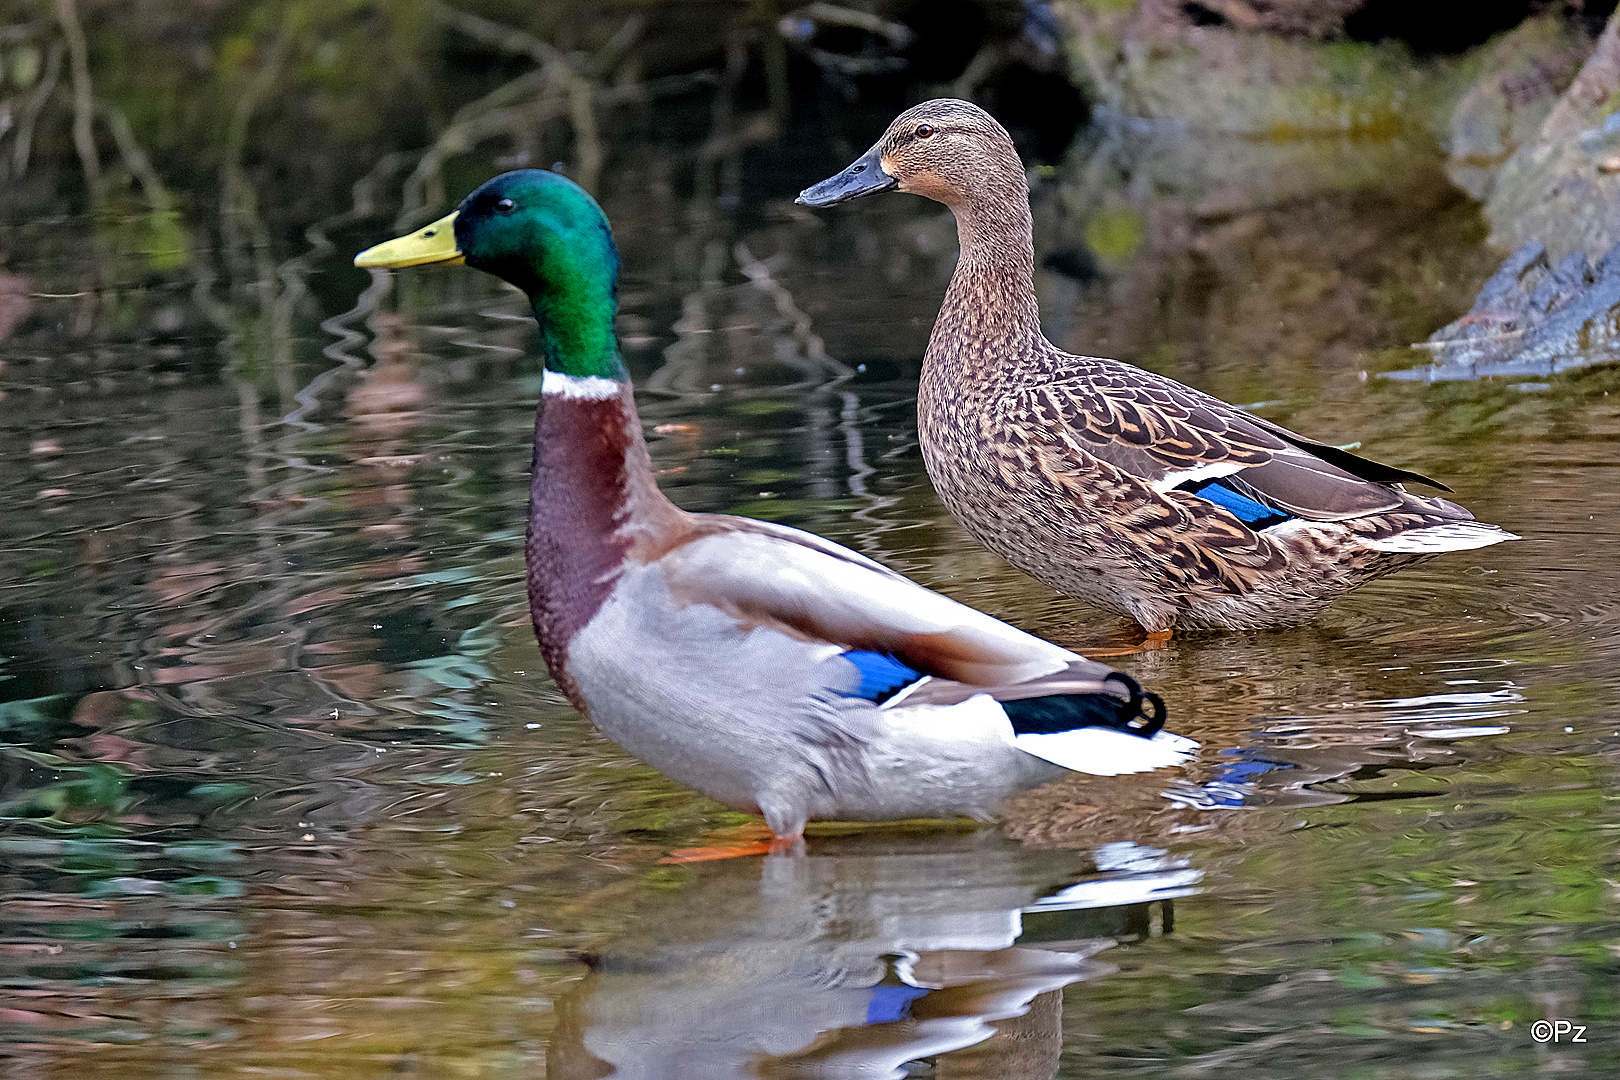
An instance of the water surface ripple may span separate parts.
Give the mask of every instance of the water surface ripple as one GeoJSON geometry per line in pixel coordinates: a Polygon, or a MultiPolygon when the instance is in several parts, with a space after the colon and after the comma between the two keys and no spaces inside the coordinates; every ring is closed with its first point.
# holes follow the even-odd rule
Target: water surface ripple
{"type": "MultiPolygon", "coordinates": [[[[1004,829],[811,837],[808,858],[665,866],[660,859],[739,818],[654,774],[596,736],[547,681],[527,623],[520,559],[536,370],[524,351],[531,331],[514,296],[468,273],[417,273],[258,354],[250,335],[186,347],[229,351],[222,375],[166,379],[134,344],[70,342],[59,356],[20,336],[0,353],[0,849],[0,1053],[14,1076],[905,1076],[1349,1076],[1362,1077],[1605,1076],[1620,1068],[1620,900],[1615,767],[1620,763],[1620,490],[1613,451],[1620,421],[1600,368],[1532,400],[1488,385],[1380,386],[1315,350],[1310,307],[1283,310],[1292,346],[1221,302],[1237,286],[1183,272],[1173,251],[1149,250],[1110,282],[1041,281],[1055,327],[1085,342],[1265,409],[1279,420],[1448,480],[1462,502],[1527,539],[1447,558],[1364,589],[1303,630],[1187,635],[1117,662],[1166,697],[1174,727],[1205,744],[1186,771],[1107,782],[1070,779],[1019,799],[1004,829]],[[1529,1027],[1543,1017],[1584,1025],[1586,1043],[1537,1044],[1529,1027]]],[[[937,208],[900,200],[811,223],[763,205],[731,241],[690,235],[608,199],[627,252],[622,331],[663,484],[685,508],[747,513],[819,531],[1028,629],[1080,649],[1118,648],[1134,639],[1118,621],[1050,593],[981,550],[941,511],[922,470],[913,423],[916,363],[949,261],[937,208]],[[658,263],[670,235],[736,264],[716,277],[658,263]]],[[[1246,235],[1339,220],[1296,205],[1246,235]]],[[[354,298],[367,282],[323,263],[311,283],[354,298]]],[[[1344,268],[1370,296],[1394,269],[1344,268]]]]}

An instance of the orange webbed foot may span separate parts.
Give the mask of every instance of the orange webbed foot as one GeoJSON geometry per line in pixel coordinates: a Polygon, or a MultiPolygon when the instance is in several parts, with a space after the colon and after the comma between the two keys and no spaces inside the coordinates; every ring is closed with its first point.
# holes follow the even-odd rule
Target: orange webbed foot
{"type": "Polygon", "coordinates": [[[1171,639],[1174,633],[1173,628],[1146,632],[1142,641],[1134,645],[1096,649],[1086,647],[1082,645],[1072,646],[1079,652],[1088,658],[1135,655],[1144,652],[1162,649],[1171,639]]]}
{"type": "Polygon", "coordinates": [[[715,843],[687,848],[675,849],[660,861],[661,865],[712,861],[758,855],[795,855],[804,853],[803,832],[779,837],[762,824],[749,824],[715,831],[707,837],[715,843]]]}
{"type": "Polygon", "coordinates": [[[733,858],[769,854],[774,850],[774,841],[754,841],[729,845],[700,846],[676,849],[660,860],[659,864],[675,864],[716,861],[733,858]]]}

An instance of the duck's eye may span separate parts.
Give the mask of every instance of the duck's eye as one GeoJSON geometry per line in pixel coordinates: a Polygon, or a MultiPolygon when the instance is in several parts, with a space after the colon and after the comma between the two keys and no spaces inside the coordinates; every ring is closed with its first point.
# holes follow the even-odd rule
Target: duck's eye
{"type": "Polygon", "coordinates": [[[509,198],[502,198],[494,204],[494,210],[498,213],[503,214],[509,214],[515,210],[515,202],[509,198]]]}
{"type": "Polygon", "coordinates": [[[915,131],[915,136],[920,139],[926,139],[933,135],[935,130],[933,126],[927,123],[918,125],[915,131]]]}

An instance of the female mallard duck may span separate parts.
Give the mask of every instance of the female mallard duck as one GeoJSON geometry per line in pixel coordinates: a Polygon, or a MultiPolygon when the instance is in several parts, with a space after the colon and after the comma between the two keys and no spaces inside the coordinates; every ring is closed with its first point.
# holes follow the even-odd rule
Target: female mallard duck
{"type": "Polygon", "coordinates": [[[1475,548],[1518,538],[1449,501],[1407,493],[1402,482],[1444,485],[1307,439],[1192,388],[1120,361],[1064,354],[1041,333],[1033,281],[1032,229],[1025,173],[1006,130],[983,110],[962,100],[929,101],[904,112],[868,152],[842,172],[802,192],[799,203],[824,207],[894,187],[950,206],[958,223],[962,252],[926,351],[919,392],[919,429],[926,467],[947,508],[987,547],[1052,588],[1133,618],[1156,637],[1177,627],[1256,628],[1305,623],[1330,601],[1364,582],[1447,551],[1475,548]]]}
{"type": "Polygon", "coordinates": [[[1004,797],[1073,769],[1102,775],[1149,770],[1183,760],[1194,743],[1162,731],[1163,705],[1125,676],[923,588],[855,552],[795,529],[737,517],[686,513],[670,502],[654,482],[630,383],[614,337],[618,256],[605,215],[585,190],[553,172],[526,170],[499,175],[470,194],[453,213],[414,234],[372,247],[354,259],[360,267],[463,263],[502,277],[527,293],[540,326],[539,349],[545,368],[536,427],[526,564],[531,614],[542,652],[556,684],[610,739],[668,775],[732,807],[762,814],[775,837],[790,843],[810,819],[867,820],[992,814],[1004,797]]]}

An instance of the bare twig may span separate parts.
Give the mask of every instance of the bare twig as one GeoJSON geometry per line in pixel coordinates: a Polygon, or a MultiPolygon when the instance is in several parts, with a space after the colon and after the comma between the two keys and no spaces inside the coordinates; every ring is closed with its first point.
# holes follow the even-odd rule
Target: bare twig
{"type": "Polygon", "coordinates": [[[116,107],[104,102],[99,104],[106,116],[108,126],[126,166],[138,181],[150,207],[156,213],[167,214],[175,211],[175,200],[169,191],[136,138],[125,116],[116,107]]]}
{"type": "Polygon", "coordinates": [[[273,271],[269,260],[268,235],[257,208],[257,194],[248,180],[242,161],[252,118],[258,107],[270,94],[279,79],[289,46],[289,36],[284,27],[276,36],[264,61],[243,90],[234,110],[224,146],[221,181],[221,229],[225,255],[234,275],[262,282],[269,280],[273,271]],[[248,272],[245,248],[253,248],[256,267],[248,272]],[[251,238],[244,236],[242,226],[244,218],[249,226],[251,238]]]}
{"type": "Polygon", "coordinates": [[[796,303],[790,291],[775,279],[768,266],[754,256],[744,243],[738,241],[732,249],[739,268],[752,284],[772,300],[779,314],[789,323],[793,337],[800,342],[806,356],[824,370],[842,378],[853,377],[855,371],[827,354],[823,340],[814,331],[810,318],[796,303]]]}
{"type": "Polygon", "coordinates": [[[594,74],[606,77],[623,58],[639,39],[647,23],[643,16],[635,15],[627,19],[592,59],[594,74]]]}
{"type": "Polygon", "coordinates": [[[456,9],[445,3],[434,3],[431,8],[436,17],[466,36],[502,51],[529,56],[540,65],[566,61],[565,55],[550,44],[524,31],[456,9]]]}
{"type": "Polygon", "coordinates": [[[75,0],[57,0],[57,17],[68,49],[73,88],[74,104],[73,140],[89,188],[92,205],[99,206],[101,199],[101,174],[99,158],[95,144],[92,124],[94,95],[89,68],[87,46],[75,0]]]}
{"type": "MultiPolygon", "coordinates": [[[[466,152],[485,139],[510,131],[520,123],[537,124],[563,113],[565,104],[575,104],[571,93],[566,103],[558,99],[558,88],[576,85],[569,79],[558,79],[556,67],[527,72],[457,111],[403,183],[402,204],[392,226],[403,230],[423,222],[427,213],[443,205],[443,196],[428,193],[437,184],[445,162],[456,154],[466,152]],[[522,106],[507,104],[526,95],[549,89],[553,94],[522,106]]],[[[589,141],[597,147],[593,156],[579,153],[581,186],[592,187],[583,178],[588,164],[598,176],[603,158],[594,118],[594,111],[685,92],[715,82],[713,74],[702,72],[664,77],[644,83],[634,83],[603,90],[591,88],[592,118],[589,141]]]]}
{"type": "Polygon", "coordinates": [[[952,95],[963,98],[971,98],[980,86],[990,80],[1009,60],[1006,48],[998,42],[986,41],[977,52],[952,86],[952,95]]]}
{"type": "Polygon", "coordinates": [[[19,180],[25,173],[31,153],[34,132],[38,119],[56,88],[61,75],[65,46],[61,40],[52,43],[48,52],[43,74],[26,101],[13,137],[12,160],[9,177],[19,180]]]}
{"type": "Polygon", "coordinates": [[[565,73],[571,120],[575,133],[577,182],[588,191],[596,192],[603,160],[603,152],[595,116],[594,89],[592,81],[563,65],[560,70],[565,73]]]}
{"type": "Polygon", "coordinates": [[[789,19],[853,27],[885,38],[891,47],[898,50],[907,47],[915,37],[913,31],[903,23],[882,18],[878,15],[852,7],[824,2],[815,2],[789,12],[789,19]]]}
{"type": "MultiPolygon", "coordinates": [[[[575,136],[575,180],[588,190],[595,191],[604,159],[596,113],[603,103],[598,81],[636,41],[645,23],[639,16],[626,21],[595,57],[585,54],[567,54],[528,32],[461,11],[444,3],[435,3],[432,10],[440,20],[467,36],[493,48],[532,58],[549,84],[557,88],[567,103],[567,113],[575,136]]],[[[435,176],[442,162],[442,153],[437,160],[425,161],[426,171],[419,165],[419,187],[435,176]]],[[[465,132],[453,132],[455,122],[440,137],[439,144],[450,134],[452,145],[465,140],[465,132]]],[[[477,116],[478,102],[457,114],[465,125],[477,116]]],[[[541,121],[555,114],[550,110],[543,110],[533,119],[541,121]]]]}
{"type": "Polygon", "coordinates": [[[754,0],[754,6],[763,30],[762,58],[766,76],[768,98],[772,114],[778,125],[785,125],[790,107],[790,89],[788,75],[786,46],[778,25],[781,19],[779,0],[754,0]]]}
{"type": "Polygon", "coordinates": [[[1261,17],[1254,9],[1242,0],[1204,0],[1209,6],[1235,26],[1247,30],[1256,29],[1261,23],[1261,17]]]}
{"type": "Polygon", "coordinates": [[[430,196],[428,189],[436,184],[445,161],[455,154],[469,150],[482,140],[510,128],[523,111],[510,103],[553,85],[550,70],[543,68],[523,74],[457,111],[419,161],[405,182],[401,209],[394,222],[395,228],[407,228],[419,222],[424,212],[435,208],[443,202],[442,196],[430,196]]]}

